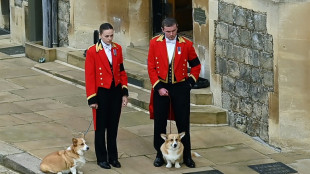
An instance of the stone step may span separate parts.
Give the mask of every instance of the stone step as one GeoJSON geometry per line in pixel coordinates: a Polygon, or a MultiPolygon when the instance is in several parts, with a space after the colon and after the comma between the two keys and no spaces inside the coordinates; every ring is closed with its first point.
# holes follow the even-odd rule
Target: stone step
{"type": "MultiPolygon", "coordinates": [[[[190,115],[191,119],[191,123],[196,124],[212,124],[216,125],[223,124],[227,124],[227,114],[225,110],[212,105],[193,105],[192,103],[191,107],[191,111],[190,115]]],[[[150,91],[142,88],[131,85],[129,86],[130,96],[130,103],[143,109],[147,110],[149,109],[150,91]]]]}
{"type": "MultiPolygon", "coordinates": [[[[138,64],[130,60],[124,60],[125,68],[127,72],[128,76],[128,82],[132,84],[146,89],[151,90],[152,87],[149,78],[147,70],[147,66],[145,65],[138,64]]],[[[213,97],[212,93],[209,88],[205,88],[201,89],[192,89],[191,92],[191,103],[198,105],[212,105],[213,103],[213,97]]]]}
{"type": "MultiPolygon", "coordinates": [[[[39,63],[34,66],[34,68],[44,72],[66,80],[80,85],[85,87],[84,69],[73,66],[64,62],[58,61],[57,60],[54,62],[39,63]]],[[[216,107],[212,105],[191,105],[191,123],[200,124],[227,124],[227,120],[226,111],[222,109],[216,107]]],[[[129,102],[134,105],[138,107],[143,109],[148,110],[149,104],[150,94],[150,90],[145,89],[135,85],[130,84],[128,88],[129,88],[129,102]]]]}
{"type": "Polygon", "coordinates": [[[148,47],[132,47],[130,46],[126,48],[126,59],[134,61],[140,63],[144,65],[147,65],[148,49],[148,47]]]}

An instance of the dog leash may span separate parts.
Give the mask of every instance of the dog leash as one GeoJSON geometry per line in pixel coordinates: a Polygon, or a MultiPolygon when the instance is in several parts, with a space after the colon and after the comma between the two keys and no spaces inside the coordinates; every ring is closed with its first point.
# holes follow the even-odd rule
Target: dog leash
{"type": "Polygon", "coordinates": [[[170,129],[170,133],[169,131],[170,135],[172,131],[171,132],[172,122],[171,124],[172,120],[172,101],[170,95],[168,95],[169,99],[169,104],[170,102],[169,106],[170,104],[169,109],[169,115],[170,129]]]}
{"type": "Polygon", "coordinates": [[[94,118],[92,118],[90,123],[87,129],[84,133],[84,137],[85,137],[89,130],[91,125],[92,125],[93,119],[94,118]]]}

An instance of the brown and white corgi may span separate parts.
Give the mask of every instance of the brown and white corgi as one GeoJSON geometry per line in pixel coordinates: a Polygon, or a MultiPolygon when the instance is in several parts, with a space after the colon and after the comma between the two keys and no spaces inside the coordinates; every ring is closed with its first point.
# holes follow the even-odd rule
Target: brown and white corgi
{"type": "Polygon", "coordinates": [[[166,168],[171,168],[173,163],[174,165],[175,163],[175,168],[181,168],[180,163],[184,162],[183,161],[183,153],[184,147],[181,141],[181,139],[185,136],[185,132],[183,132],[179,134],[161,134],[161,136],[165,141],[162,145],[160,149],[163,155],[164,160],[167,162],[166,168]]]}
{"type": "MultiPolygon", "coordinates": [[[[77,168],[78,168],[82,167],[85,163],[86,161],[83,155],[85,151],[89,150],[89,148],[86,144],[84,138],[73,138],[71,143],[74,143],[65,150],[57,151],[49,154],[45,157],[43,159],[40,165],[40,168],[42,172],[47,172],[60,174],[64,173],[68,173],[71,172],[72,174],[76,174],[77,172],[77,168]]],[[[77,173],[81,174],[84,172],[79,172],[77,173]]]]}

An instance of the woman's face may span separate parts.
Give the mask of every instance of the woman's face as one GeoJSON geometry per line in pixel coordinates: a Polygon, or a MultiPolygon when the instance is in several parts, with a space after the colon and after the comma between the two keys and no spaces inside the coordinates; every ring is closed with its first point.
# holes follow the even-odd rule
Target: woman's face
{"type": "Polygon", "coordinates": [[[113,39],[114,31],[113,29],[109,29],[107,30],[103,30],[102,34],[100,34],[100,36],[103,42],[107,44],[111,44],[113,39]]]}

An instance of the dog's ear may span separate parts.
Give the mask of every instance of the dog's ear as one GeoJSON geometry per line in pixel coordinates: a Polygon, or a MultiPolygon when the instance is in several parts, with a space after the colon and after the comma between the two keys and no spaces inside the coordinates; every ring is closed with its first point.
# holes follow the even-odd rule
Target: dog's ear
{"type": "Polygon", "coordinates": [[[179,134],[181,140],[185,135],[185,132],[183,132],[179,134]]]}
{"type": "Polygon", "coordinates": [[[167,139],[167,135],[165,134],[161,134],[161,136],[165,141],[167,139]]]}
{"type": "Polygon", "coordinates": [[[73,146],[77,146],[78,140],[76,138],[72,138],[72,140],[73,146]]]}

